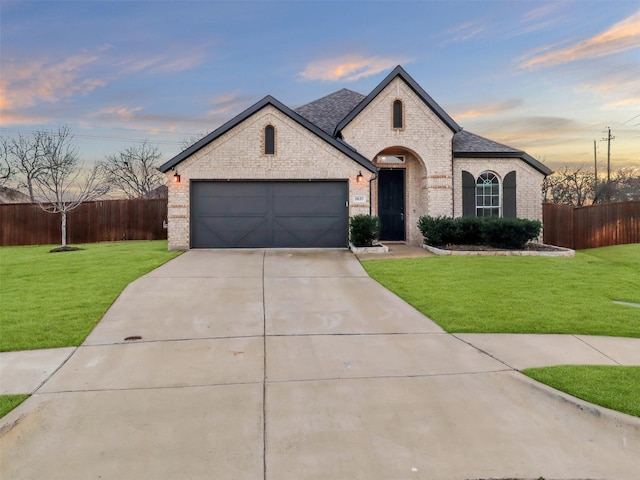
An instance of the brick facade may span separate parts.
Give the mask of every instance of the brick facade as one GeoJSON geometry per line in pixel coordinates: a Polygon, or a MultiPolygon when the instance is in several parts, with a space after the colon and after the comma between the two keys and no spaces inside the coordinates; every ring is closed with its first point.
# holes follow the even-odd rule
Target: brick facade
{"type": "Polygon", "coordinates": [[[495,158],[491,159],[483,158],[456,158],[453,163],[454,179],[454,216],[462,216],[462,171],[468,171],[475,179],[482,173],[487,171],[492,172],[498,176],[501,186],[505,175],[511,171],[516,171],[516,207],[517,217],[542,221],[542,192],[541,187],[544,175],[518,158],[495,158]]]}
{"type": "Polygon", "coordinates": [[[241,180],[349,180],[350,216],[369,213],[369,180],[373,175],[342,153],[272,106],[267,106],[246,120],[181,162],[176,168],[181,178],[180,183],[172,182],[174,171],[165,172],[169,181],[168,216],[168,241],[170,249],[188,249],[190,245],[189,231],[190,221],[190,180],[241,180]],[[276,154],[264,155],[264,128],[268,125],[275,126],[276,154]],[[366,196],[366,203],[353,203],[353,196],[366,196]],[[357,183],[357,176],[360,171],[364,177],[362,183],[357,183]]]}
{"type": "MultiPolygon", "coordinates": [[[[423,241],[417,226],[418,218],[423,215],[439,216],[443,215],[452,216],[452,190],[453,186],[451,161],[453,132],[405,82],[397,77],[351,122],[342,131],[343,139],[380,168],[406,168],[405,187],[406,191],[405,208],[406,239],[408,243],[419,244],[423,241]],[[402,100],[404,109],[404,124],[402,129],[394,129],[392,125],[392,108],[395,100],[402,100]],[[405,164],[399,165],[380,164],[376,160],[377,156],[383,153],[405,155],[405,164]]],[[[377,214],[377,196],[374,186],[372,211],[377,214]]]]}
{"type": "Polygon", "coordinates": [[[223,125],[194,149],[183,152],[161,167],[169,181],[168,237],[170,249],[188,249],[190,245],[190,180],[349,180],[349,215],[378,213],[378,193],[373,166],[383,169],[403,169],[405,173],[405,236],[407,243],[418,245],[423,241],[417,226],[419,216],[462,216],[462,172],[467,171],[477,178],[485,170],[495,173],[502,182],[507,172],[516,171],[516,205],[518,217],[542,220],[541,184],[549,169],[524,153],[462,130],[399,66],[367,97],[344,89],[308,105],[323,107],[314,111],[301,107],[314,121],[309,121],[271,97],[267,97],[241,114],[236,122],[223,125]],[[269,124],[275,131],[275,154],[265,154],[265,128],[269,124]],[[405,162],[393,164],[378,162],[378,155],[404,155],[405,162]],[[394,125],[394,102],[402,102],[401,125],[394,125]],[[181,183],[172,182],[174,168],[179,171],[181,183]],[[354,203],[354,196],[364,198],[365,202],[354,203]],[[364,176],[360,183],[356,181],[359,172],[364,176]],[[454,158],[454,143],[457,153],[461,158],[454,158]],[[346,101],[354,102],[345,109],[346,101]],[[483,155],[473,158],[480,151],[483,155]]]}

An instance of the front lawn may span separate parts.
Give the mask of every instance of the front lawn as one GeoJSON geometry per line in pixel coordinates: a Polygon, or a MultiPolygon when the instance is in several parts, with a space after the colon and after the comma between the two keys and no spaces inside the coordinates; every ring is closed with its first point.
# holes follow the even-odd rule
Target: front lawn
{"type": "Polygon", "coordinates": [[[26,350],[80,345],[120,293],[129,283],[179,254],[167,250],[167,241],[129,241],[80,245],[81,251],[49,253],[52,246],[0,247],[0,254],[0,337],[0,351],[26,350]]]}
{"type": "MultiPolygon", "coordinates": [[[[575,258],[519,257],[466,257],[448,256],[362,262],[370,276],[414,306],[449,332],[498,333],[548,333],[640,337],[640,308],[612,303],[614,300],[640,304],[640,243],[578,251],[575,258]]],[[[640,416],[640,367],[570,365],[528,369],[522,372],[537,380],[581,399],[635,416],[640,416]]]]}
{"type": "Polygon", "coordinates": [[[640,244],[634,244],[580,251],[576,252],[575,258],[471,256],[449,256],[408,259],[364,261],[363,265],[370,276],[425,314],[449,332],[482,333],[550,333],[640,337],[640,308],[612,303],[614,300],[640,304],[640,244]]]}
{"type": "Polygon", "coordinates": [[[569,393],[574,396],[604,407],[640,417],[640,366],[599,366],[563,365],[550,367],[526,369],[522,372],[528,376],[559,390],[569,393]]]}

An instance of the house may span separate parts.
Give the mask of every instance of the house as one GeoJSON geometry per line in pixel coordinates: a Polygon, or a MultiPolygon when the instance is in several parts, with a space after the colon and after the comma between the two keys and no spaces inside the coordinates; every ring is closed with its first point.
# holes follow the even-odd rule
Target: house
{"type": "Polygon", "coordinates": [[[420,216],[497,216],[542,219],[541,183],[550,170],[525,152],[492,141],[464,130],[430,97],[402,67],[398,66],[367,96],[343,89],[293,110],[271,96],[267,96],[161,166],[170,182],[168,204],[168,237],[170,249],[261,247],[348,247],[348,218],[358,214],[376,214],[381,220],[380,240],[420,245],[423,241],[416,224],[420,216]]]}

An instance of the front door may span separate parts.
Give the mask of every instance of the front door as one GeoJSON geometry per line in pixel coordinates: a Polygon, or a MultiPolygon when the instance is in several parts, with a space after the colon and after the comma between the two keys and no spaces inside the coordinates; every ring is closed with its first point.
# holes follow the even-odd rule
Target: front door
{"type": "Polygon", "coordinates": [[[381,223],[380,240],[385,241],[405,241],[405,169],[380,169],[378,179],[378,215],[381,223]]]}

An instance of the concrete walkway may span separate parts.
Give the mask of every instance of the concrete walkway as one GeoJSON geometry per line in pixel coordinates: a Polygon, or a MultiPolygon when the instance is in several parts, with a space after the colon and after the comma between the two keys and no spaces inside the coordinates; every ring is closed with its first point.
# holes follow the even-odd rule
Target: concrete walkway
{"type": "Polygon", "coordinates": [[[467,478],[640,479],[640,419],[590,405],[529,380],[516,370],[530,366],[566,363],[640,364],[638,340],[575,336],[450,335],[367,276],[353,255],[344,251],[288,251],[284,250],[190,251],[129,285],[81,347],[76,349],[0,354],[2,389],[8,384],[35,394],[0,421],[0,478],[206,479],[463,479],[467,478]],[[31,377],[44,364],[50,367],[31,377]]]}

